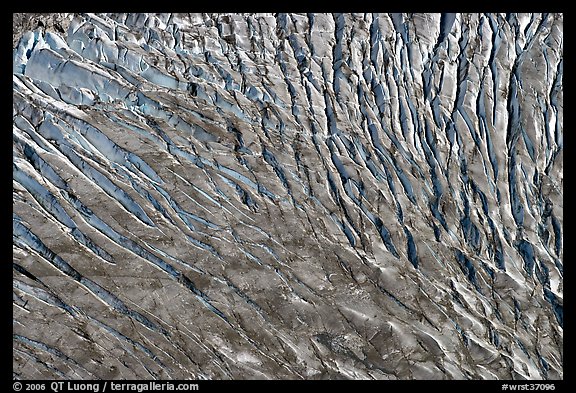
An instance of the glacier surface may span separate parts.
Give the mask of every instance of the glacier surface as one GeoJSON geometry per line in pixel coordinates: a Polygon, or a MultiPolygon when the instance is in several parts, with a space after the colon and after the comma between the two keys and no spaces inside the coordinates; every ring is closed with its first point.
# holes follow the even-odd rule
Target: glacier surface
{"type": "Polygon", "coordinates": [[[18,379],[190,379],[563,379],[563,14],[457,14],[55,14],[14,16],[13,93],[13,374],[18,379]]]}

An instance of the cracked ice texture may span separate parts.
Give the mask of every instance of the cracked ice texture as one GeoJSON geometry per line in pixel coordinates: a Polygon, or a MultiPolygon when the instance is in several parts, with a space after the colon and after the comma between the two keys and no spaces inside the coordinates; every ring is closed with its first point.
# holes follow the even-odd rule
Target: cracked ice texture
{"type": "Polygon", "coordinates": [[[563,379],[563,15],[557,14],[61,14],[36,17],[45,22],[35,30],[31,19],[17,15],[13,70],[13,370],[15,378],[179,378],[546,379],[563,379]]]}

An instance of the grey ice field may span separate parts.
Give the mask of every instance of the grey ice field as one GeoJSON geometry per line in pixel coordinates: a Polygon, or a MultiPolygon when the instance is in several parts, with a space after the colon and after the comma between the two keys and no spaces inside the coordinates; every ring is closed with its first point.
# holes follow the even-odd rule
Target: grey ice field
{"type": "Polygon", "coordinates": [[[563,379],[563,14],[459,14],[13,14],[13,376],[19,379],[563,379]]]}

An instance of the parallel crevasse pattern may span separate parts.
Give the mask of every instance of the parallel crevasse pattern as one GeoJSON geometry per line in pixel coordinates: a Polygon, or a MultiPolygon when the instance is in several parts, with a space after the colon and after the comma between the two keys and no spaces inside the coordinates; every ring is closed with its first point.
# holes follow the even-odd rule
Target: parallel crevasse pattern
{"type": "Polygon", "coordinates": [[[63,31],[40,28],[23,32],[13,54],[13,234],[14,374],[16,378],[166,378],[561,379],[563,360],[563,16],[558,14],[157,14],[75,14],[63,31]]]}

